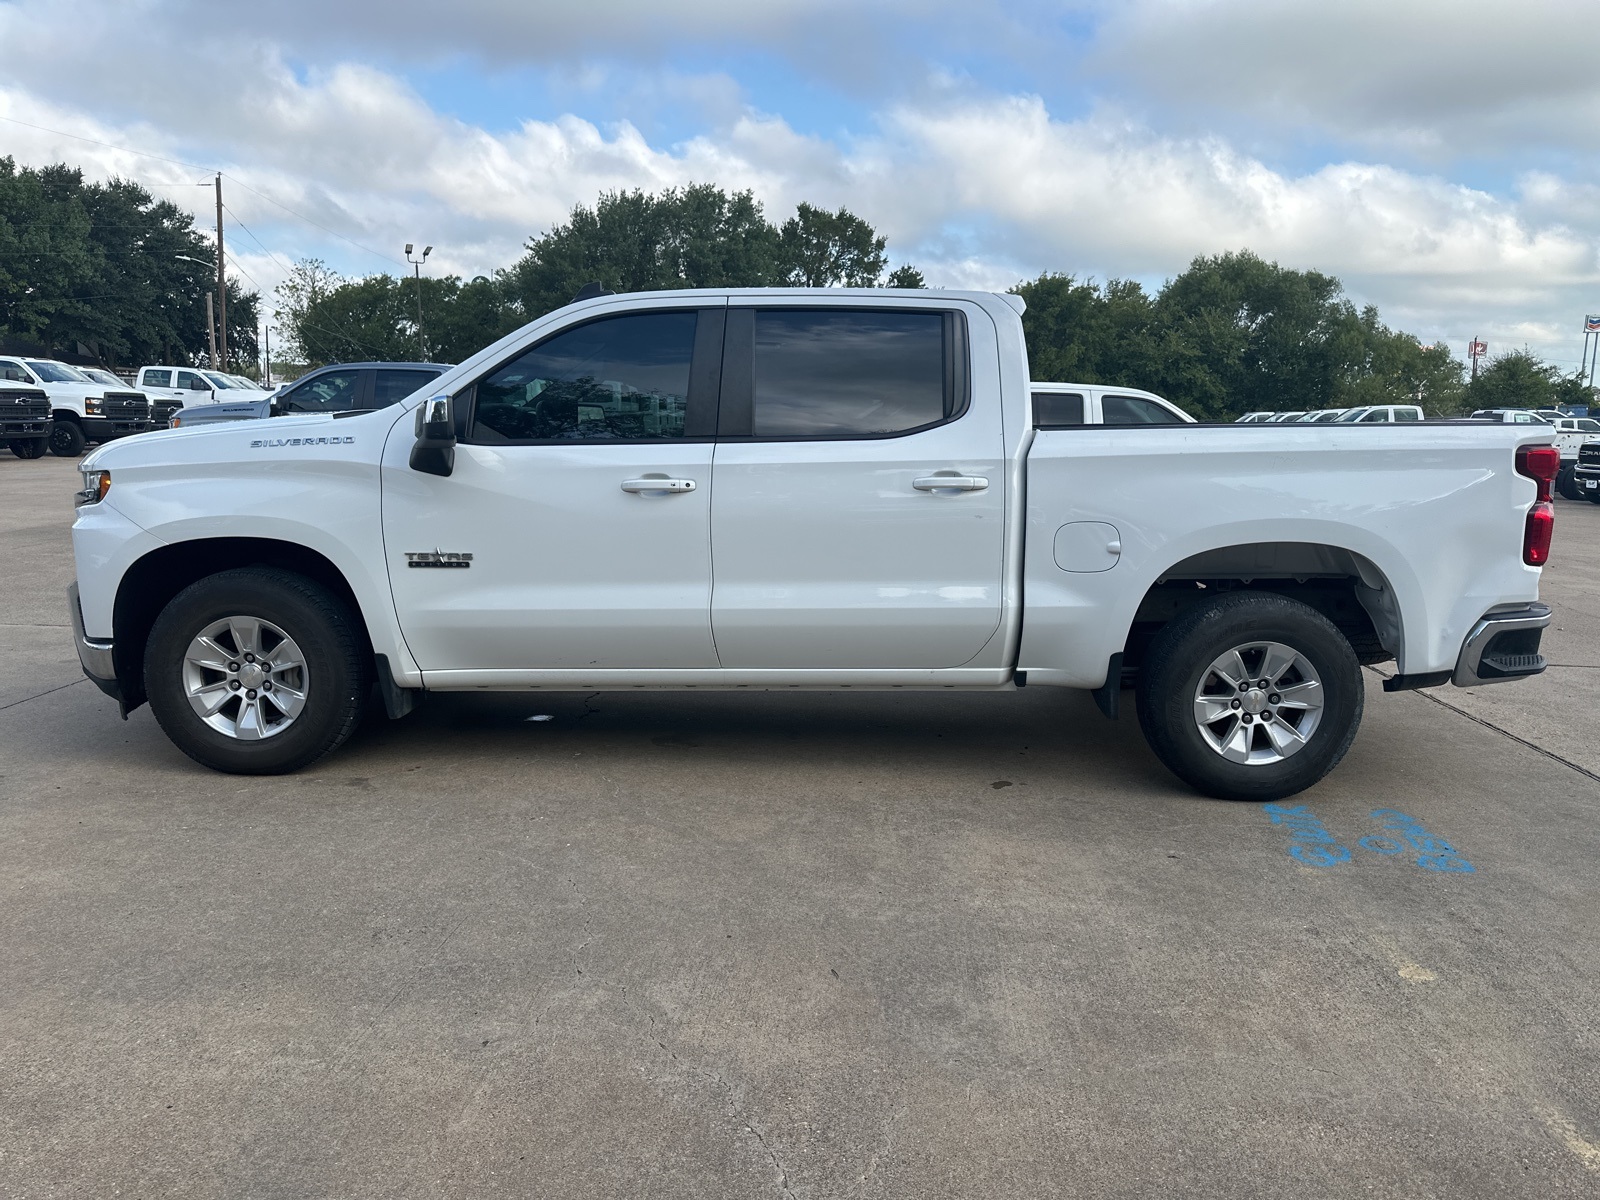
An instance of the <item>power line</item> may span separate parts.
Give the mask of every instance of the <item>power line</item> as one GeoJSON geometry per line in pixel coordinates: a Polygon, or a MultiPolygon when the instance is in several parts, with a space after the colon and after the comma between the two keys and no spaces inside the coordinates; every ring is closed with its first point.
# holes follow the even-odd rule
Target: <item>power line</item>
{"type": "Polygon", "coordinates": [[[74,134],[25,121],[13,117],[0,115],[0,119],[12,123],[55,135],[97,145],[141,157],[197,169],[209,171],[213,168],[164,156],[156,155],[96,139],[74,134]]]}
{"type": "MultiPolygon", "coordinates": [[[[211,172],[212,167],[137,150],[98,139],[70,133],[7,116],[0,115],[1,120],[55,135],[100,146],[136,156],[211,172]]],[[[230,174],[224,173],[229,180],[298,219],[365,252],[397,265],[404,265],[400,261],[360,243],[300,213],[230,174]]]]}
{"type": "Polygon", "coordinates": [[[390,256],[362,244],[288,207],[272,197],[261,192],[233,176],[224,173],[228,179],[300,220],[368,253],[399,266],[404,264],[390,256]]]}

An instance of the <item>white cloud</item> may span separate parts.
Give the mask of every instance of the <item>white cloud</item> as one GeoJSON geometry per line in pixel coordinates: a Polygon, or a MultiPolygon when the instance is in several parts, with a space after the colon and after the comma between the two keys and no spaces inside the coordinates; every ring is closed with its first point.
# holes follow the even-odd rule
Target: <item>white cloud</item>
{"type": "Polygon", "coordinates": [[[1231,0],[1120,0],[1107,6],[1092,58],[1104,79],[1174,119],[1216,120],[1227,112],[1256,127],[1301,127],[1317,135],[1448,162],[1534,147],[1564,150],[1600,145],[1600,26],[1592,9],[1562,0],[1231,0]]]}

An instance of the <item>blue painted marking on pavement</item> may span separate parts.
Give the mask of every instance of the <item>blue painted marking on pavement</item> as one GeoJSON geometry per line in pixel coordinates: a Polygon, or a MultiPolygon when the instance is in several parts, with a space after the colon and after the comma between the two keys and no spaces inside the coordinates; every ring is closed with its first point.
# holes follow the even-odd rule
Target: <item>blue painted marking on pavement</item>
{"type": "Polygon", "coordinates": [[[1430,834],[1419,819],[1394,809],[1380,807],[1370,815],[1379,822],[1386,833],[1396,836],[1370,835],[1359,840],[1358,844],[1367,850],[1386,855],[1416,852],[1415,865],[1431,871],[1447,873],[1476,873],[1476,868],[1447,841],[1430,834]]]}
{"type": "Polygon", "coordinates": [[[1291,839],[1286,853],[1302,864],[1315,867],[1332,867],[1351,860],[1352,852],[1325,829],[1321,822],[1305,805],[1285,806],[1270,802],[1263,805],[1263,810],[1268,813],[1272,822],[1287,829],[1291,839]]]}

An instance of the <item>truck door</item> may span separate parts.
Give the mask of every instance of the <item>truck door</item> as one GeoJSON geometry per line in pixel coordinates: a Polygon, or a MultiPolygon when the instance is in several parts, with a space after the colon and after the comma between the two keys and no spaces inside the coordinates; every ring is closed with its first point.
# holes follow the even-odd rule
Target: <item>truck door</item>
{"type": "Polygon", "coordinates": [[[968,321],[989,322],[980,309],[913,301],[893,309],[775,299],[728,311],[712,507],[714,579],[712,623],[721,663],[727,668],[819,669],[956,667],[972,661],[994,634],[1000,622],[1006,479],[996,360],[989,353],[982,379],[972,377],[968,321]]]}
{"type": "Polygon", "coordinates": [[[709,627],[711,459],[724,309],[700,307],[642,306],[565,328],[515,353],[454,395],[458,433],[453,475],[440,477],[409,470],[410,426],[397,427],[385,447],[383,494],[385,548],[400,624],[411,652],[423,670],[716,668],[718,662],[709,627]]]}

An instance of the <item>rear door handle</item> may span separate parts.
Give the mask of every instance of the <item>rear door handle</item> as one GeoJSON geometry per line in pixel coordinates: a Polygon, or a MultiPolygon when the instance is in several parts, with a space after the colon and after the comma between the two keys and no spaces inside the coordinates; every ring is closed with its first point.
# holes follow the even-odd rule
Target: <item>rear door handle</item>
{"type": "Polygon", "coordinates": [[[624,480],[621,485],[622,490],[632,493],[660,492],[669,493],[685,493],[694,491],[697,485],[695,480],[679,478],[639,478],[624,480]]]}
{"type": "Polygon", "coordinates": [[[935,475],[913,479],[912,485],[916,490],[928,492],[935,491],[979,491],[987,489],[989,482],[987,478],[978,476],[948,475],[935,475]]]}

